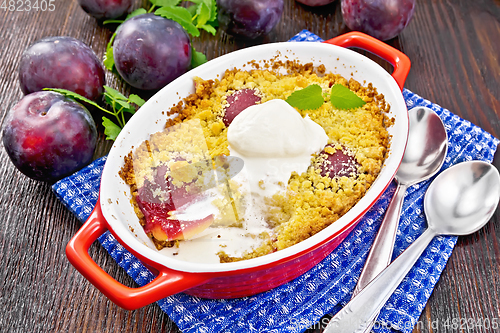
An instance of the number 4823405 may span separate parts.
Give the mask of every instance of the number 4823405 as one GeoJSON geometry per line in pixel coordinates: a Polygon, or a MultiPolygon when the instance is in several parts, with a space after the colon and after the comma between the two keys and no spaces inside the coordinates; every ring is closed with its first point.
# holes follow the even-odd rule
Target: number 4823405
{"type": "Polygon", "coordinates": [[[30,11],[55,11],[55,0],[0,0],[1,4],[0,6],[0,10],[13,12],[15,11],[19,12],[30,11]]]}

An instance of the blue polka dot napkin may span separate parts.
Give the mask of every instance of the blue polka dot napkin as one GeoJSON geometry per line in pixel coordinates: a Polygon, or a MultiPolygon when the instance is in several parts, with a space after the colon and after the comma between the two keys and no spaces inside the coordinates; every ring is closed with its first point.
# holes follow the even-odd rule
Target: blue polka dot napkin
{"type": "MultiPolygon", "coordinates": [[[[335,314],[349,301],[369,250],[395,188],[393,183],[341,245],[310,271],[290,282],[272,290],[250,297],[222,300],[211,300],[194,297],[182,293],[157,301],[159,305],[183,332],[288,332],[301,332],[315,324],[326,314],[335,314]]],[[[378,317],[378,322],[374,328],[374,332],[411,332],[444,268],[456,242],[457,237],[441,236],[434,239],[417,263],[386,304],[378,317]]],[[[443,169],[465,160],[480,160],[491,162],[497,146],[500,141],[476,126],[445,109],[405,89],[403,93],[408,109],[418,106],[425,106],[434,110],[444,122],[449,138],[449,148],[443,169]]],[[[85,221],[90,214],[97,200],[101,174],[106,158],[102,157],[75,174],[53,184],[53,191],[60,199],[81,221],[85,221]]],[[[424,193],[432,180],[428,180],[409,188],[406,194],[394,251],[394,258],[410,245],[426,228],[423,206],[424,193]]],[[[127,273],[141,286],[152,280],[154,276],[108,232],[98,239],[101,244],[127,273]]],[[[291,41],[322,41],[319,37],[305,30],[294,36],[291,41]]]]}

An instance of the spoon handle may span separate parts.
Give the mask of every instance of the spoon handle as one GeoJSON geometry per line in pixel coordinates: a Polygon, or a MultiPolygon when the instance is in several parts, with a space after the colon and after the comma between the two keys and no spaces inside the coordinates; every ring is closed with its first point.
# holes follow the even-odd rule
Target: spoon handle
{"type": "Polygon", "coordinates": [[[396,234],[405,193],[408,185],[399,183],[392,198],[378,232],[371,248],[355,289],[352,298],[356,295],[372,280],[383,270],[390,264],[392,256],[396,234]]]}
{"type": "Polygon", "coordinates": [[[421,255],[431,241],[437,234],[433,229],[428,228],[424,233],[371,282],[341,310],[332,318],[323,333],[332,333],[336,332],[349,333],[355,333],[364,332],[371,323],[376,317],[381,309],[421,255]]]}

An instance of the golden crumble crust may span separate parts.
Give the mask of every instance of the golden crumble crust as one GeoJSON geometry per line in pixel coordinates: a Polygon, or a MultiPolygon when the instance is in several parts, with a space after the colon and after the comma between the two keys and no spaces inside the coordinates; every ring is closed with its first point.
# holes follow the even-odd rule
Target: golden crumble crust
{"type": "MultiPolygon", "coordinates": [[[[325,103],[317,110],[297,110],[303,117],[308,116],[325,130],[328,137],[329,154],[341,149],[349,151],[357,163],[357,173],[348,176],[330,178],[321,174],[321,155],[312,156],[311,164],[307,171],[301,174],[293,173],[289,180],[286,192],[276,194],[271,198],[266,198],[266,221],[276,232],[272,235],[258,235],[262,240],[261,246],[236,258],[221,251],[219,255],[221,262],[230,262],[257,257],[292,246],[319,232],[339,219],[361,199],[379,174],[389,148],[389,135],[386,129],[395,121],[386,116],[390,108],[384,98],[370,82],[364,86],[352,78],[347,79],[337,74],[327,73],[324,66],[315,67],[311,64],[301,64],[295,61],[270,61],[263,64],[252,63],[247,70],[228,69],[220,79],[210,80],[194,78],[195,92],[168,110],[169,115],[175,116],[166,123],[164,132],[155,133],[126,157],[120,176],[130,187],[134,207],[138,217],[144,226],[144,218],[135,200],[138,190],[151,169],[149,165],[155,160],[166,160],[175,158],[169,151],[180,151],[188,153],[189,158],[199,159],[230,155],[226,128],[223,119],[227,96],[241,89],[253,89],[258,91],[262,103],[274,99],[285,99],[293,92],[314,83],[320,85],[326,94],[334,84],[343,84],[366,102],[365,106],[352,110],[337,110],[329,103],[325,103]],[[188,142],[197,142],[189,131],[182,132],[174,142],[167,134],[171,128],[176,128],[189,121],[199,123],[201,133],[195,133],[204,137],[207,156],[190,146],[188,142]]],[[[175,242],[158,241],[151,236],[158,249],[168,246],[174,246],[175,242]]],[[[185,181],[192,180],[193,175],[183,175],[185,181]]]]}

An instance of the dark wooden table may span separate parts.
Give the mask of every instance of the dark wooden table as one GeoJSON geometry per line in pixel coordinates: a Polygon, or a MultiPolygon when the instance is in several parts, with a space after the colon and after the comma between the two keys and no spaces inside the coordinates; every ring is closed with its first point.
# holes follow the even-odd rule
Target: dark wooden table
{"type": "MultiPolygon", "coordinates": [[[[73,268],[66,258],[64,250],[67,243],[80,227],[80,223],[56,198],[49,185],[26,178],[17,171],[2,148],[0,152],[0,332],[178,332],[174,323],[154,304],[135,311],[126,311],[111,303],[73,268]]],[[[387,43],[402,50],[413,62],[405,87],[500,137],[500,0],[418,0],[413,19],[401,35],[387,43]]],[[[413,332],[494,332],[480,324],[482,319],[500,322],[500,234],[498,210],[490,223],[475,235],[461,238],[416,327],[413,332]],[[444,327],[444,322],[477,323],[461,328],[444,327]]],[[[65,35],[77,38],[89,45],[101,58],[112,31],[84,13],[75,0],[55,0],[55,12],[28,11],[16,12],[0,9],[0,114],[2,122],[6,113],[22,96],[17,77],[18,63],[23,50],[36,40],[48,36],[65,35]]],[[[285,0],[284,15],[277,26],[261,43],[287,40],[302,29],[307,29],[325,39],[331,38],[348,31],[342,20],[339,0],[325,7],[314,9],[290,0],[285,0]]],[[[247,42],[238,42],[219,31],[215,37],[205,33],[193,41],[196,49],[205,53],[209,59],[252,44],[247,42]]],[[[126,285],[135,286],[133,281],[96,242],[91,249],[91,255],[107,272],[126,285]]],[[[126,93],[131,92],[130,88],[108,71],[107,84],[126,93]]],[[[112,144],[105,140],[101,129],[96,157],[104,156],[112,144]]],[[[136,2],[135,8],[149,5],[145,0],[136,2]]]]}

